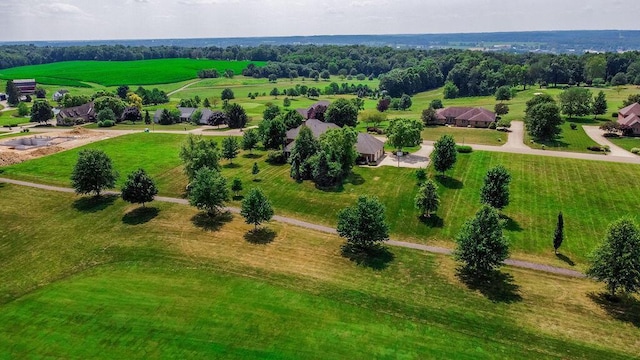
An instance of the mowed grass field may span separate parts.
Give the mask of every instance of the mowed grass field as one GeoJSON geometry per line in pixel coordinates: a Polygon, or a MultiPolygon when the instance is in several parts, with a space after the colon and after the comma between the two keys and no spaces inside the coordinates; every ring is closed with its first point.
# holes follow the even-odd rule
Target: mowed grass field
{"type": "Polygon", "coordinates": [[[7,358],[204,358],[251,359],[255,358],[290,359],[363,358],[398,359],[448,358],[465,359],[503,358],[534,359],[630,359],[640,353],[637,301],[612,306],[601,300],[601,286],[590,281],[506,268],[495,287],[469,288],[455,276],[455,265],[451,258],[391,247],[387,261],[376,267],[359,266],[339,256],[340,238],[278,223],[267,224],[273,235],[267,244],[250,243],[245,233],[252,228],[235,215],[204,223],[195,209],[177,204],[153,203],[144,211],[111,197],[96,201],[68,194],[0,184],[0,248],[0,319],[0,357],[7,358]]]}
{"type": "MultiPolygon", "coordinates": [[[[452,242],[465,220],[469,218],[480,208],[479,193],[486,171],[491,167],[502,163],[512,173],[511,204],[503,211],[506,221],[506,232],[516,257],[567,267],[566,260],[554,256],[551,242],[558,212],[564,212],[566,238],[561,251],[582,270],[589,254],[602,239],[609,223],[624,215],[635,214],[637,202],[631,194],[640,191],[640,185],[635,181],[640,173],[640,167],[634,165],[499,153],[477,152],[459,155],[455,168],[444,177],[432,175],[438,181],[442,204],[437,216],[427,222],[420,220],[413,204],[417,188],[414,170],[391,167],[359,167],[354,169],[354,174],[342,187],[329,191],[318,190],[310,181],[298,183],[289,178],[289,165],[274,166],[266,163],[266,152],[256,150],[253,155],[243,153],[230,164],[223,159],[223,175],[230,180],[237,177],[243,181],[245,189],[255,186],[262,187],[273,203],[277,213],[331,226],[335,225],[337,211],[354,203],[359,194],[375,194],[385,203],[393,237],[414,242],[436,244],[452,247],[452,242]],[[261,171],[254,183],[251,168],[256,161],[261,171]]],[[[121,174],[117,187],[121,186],[127,174],[139,167],[144,168],[157,180],[161,195],[182,197],[187,183],[178,155],[180,145],[185,137],[181,135],[142,133],[124,136],[86,146],[103,150],[112,157],[116,168],[121,174]]],[[[80,148],[1,169],[2,176],[69,187],[69,178],[80,148]]]]}
{"type": "MultiPolygon", "coordinates": [[[[168,84],[196,78],[198,70],[215,68],[222,72],[227,69],[231,69],[238,75],[251,61],[231,61],[184,59],[156,59],[154,60],[124,61],[73,61],[39,65],[19,67],[0,70],[0,79],[12,79],[35,78],[38,83],[54,85],[83,87],[91,86],[85,83],[93,83],[105,86],[168,84]]],[[[262,66],[264,62],[251,62],[258,66],[262,66]]]]}

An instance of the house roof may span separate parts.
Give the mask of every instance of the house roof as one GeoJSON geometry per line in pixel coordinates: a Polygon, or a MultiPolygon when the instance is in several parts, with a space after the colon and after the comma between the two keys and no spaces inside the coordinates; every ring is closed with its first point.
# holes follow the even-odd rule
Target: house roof
{"type": "Polygon", "coordinates": [[[320,100],[310,106],[311,107],[305,108],[299,108],[295,110],[305,119],[308,119],[310,111],[315,108],[319,106],[329,107],[330,103],[330,102],[326,100],[320,100]]]}
{"type": "Polygon", "coordinates": [[[481,122],[494,122],[496,119],[496,114],[493,112],[483,108],[477,107],[476,108],[470,107],[449,107],[445,108],[436,110],[436,117],[441,120],[444,120],[448,118],[453,118],[457,120],[463,120],[481,122]]]}
{"type": "Polygon", "coordinates": [[[288,130],[285,137],[289,140],[295,140],[299,133],[302,126],[308,127],[312,132],[314,137],[317,138],[328,130],[334,128],[339,128],[339,126],[335,124],[331,123],[327,123],[320,121],[316,119],[310,119],[305,121],[302,125],[296,128],[288,130]]]}
{"type": "Polygon", "coordinates": [[[623,125],[631,126],[635,124],[640,122],[640,116],[637,114],[633,114],[633,113],[623,118],[618,120],[619,123],[623,125]]]}
{"type": "Polygon", "coordinates": [[[620,114],[624,117],[626,117],[631,114],[636,114],[640,115],[640,104],[638,103],[634,103],[630,105],[619,110],[619,114],[620,114]]]}
{"type": "Polygon", "coordinates": [[[157,109],[155,112],[153,117],[154,121],[154,122],[158,123],[163,111],[163,109],[157,109]]]}
{"type": "Polygon", "coordinates": [[[93,102],[91,102],[78,106],[61,109],[57,116],[61,118],[77,118],[81,117],[87,119],[91,117],[95,116],[95,110],[93,102]]]}
{"type": "Polygon", "coordinates": [[[213,111],[208,108],[205,108],[201,110],[201,112],[202,116],[199,122],[202,124],[207,124],[209,119],[213,113],[213,111]]]}
{"type": "Polygon", "coordinates": [[[358,133],[358,136],[356,146],[356,151],[361,154],[368,155],[373,155],[377,153],[384,148],[384,143],[380,140],[373,136],[367,133],[358,133]]]}
{"type": "Polygon", "coordinates": [[[12,80],[15,85],[32,85],[36,83],[36,80],[34,79],[20,79],[16,80],[12,80]]]}
{"type": "Polygon", "coordinates": [[[193,113],[196,109],[197,108],[179,107],[178,106],[178,110],[179,110],[181,114],[181,118],[190,118],[193,113]]]}

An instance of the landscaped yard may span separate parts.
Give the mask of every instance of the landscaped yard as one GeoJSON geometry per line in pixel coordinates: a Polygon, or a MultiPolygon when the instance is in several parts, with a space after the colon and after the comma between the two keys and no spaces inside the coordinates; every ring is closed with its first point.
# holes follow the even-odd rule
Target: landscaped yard
{"type": "Polygon", "coordinates": [[[507,142],[508,133],[500,131],[488,129],[460,128],[462,127],[432,126],[427,126],[422,133],[422,138],[425,140],[437,141],[442,135],[448,134],[453,136],[457,143],[461,145],[466,144],[470,144],[491,145],[500,146],[507,142]]]}
{"type": "Polygon", "coordinates": [[[339,255],[340,238],[278,223],[268,225],[275,233],[268,244],[249,243],[245,234],[251,227],[237,217],[206,221],[190,206],[153,202],[146,211],[109,197],[99,201],[67,194],[0,184],[0,247],[0,317],[0,357],[18,358],[55,356],[69,358],[204,358],[401,358],[551,358],[619,359],[635,357],[640,351],[637,309],[605,304],[598,295],[603,286],[587,281],[516,269],[506,269],[496,287],[468,288],[455,275],[455,263],[449,258],[406,249],[390,248],[391,255],[372,266],[358,266],[339,255]]]}
{"type": "Polygon", "coordinates": [[[607,138],[616,145],[628,151],[630,151],[634,148],[640,148],[640,137],[625,137],[621,138],[607,138]]]}
{"type": "Polygon", "coordinates": [[[527,146],[537,149],[541,149],[544,144],[545,149],[552,150],[598,154],[598,152],[594,152],[587,149],[590,146],[597,146],[599,145],[587,135],[581,125],[597,126],[603,122],[595,120],[591,117],[586,118],[582,118],[572,119],[571,121],[567,120],[560,126],[561,130],[561,134],[553,141],[540,141],[532,142],[529,134],[525,132],[524,141],[527,146]],[[577,127],[575,130],[571,129],[571,123],[576,123],[577,127]]]}
{"type": "MultiPolygon", "coordinates": [[[[312,182],[297,183],[290,178],[288,165],[275,166],[267,164],[265,152],[255,150],[254,155],[244,153],[230,165],[223,160],[223,174],[229,179],[240,177],[246,189],[256,185],[263,188],[279,214],[288,215],[331,226],[335,225],[337,211],[353,203],[359,194],[376,194],[385,203],[393,237],[421,243],[437,243],[449,246],[465,220],[472,216],[479,208],[479,191],[484,176],[489,166],[504,164],[514,176],[511,188],[512,202],[503,212],[507,218],[507,235],[517,256],[563,266],[567,264],[553,255],[551,243],[557,212],[562,211],[565,217],[566,240],[561,250],[581,267],[594,247],[603,239],[607,224],[621,216],[636,212],[637,204],[634,199],[623,194],[640,191],[640,185],[635,181],[640,173],[640,166],[634,165],[499,153],[476,152],[459,156],[458,165],[445,178],[437,177],[443,204],[436,217],[426,224],[419,220],[413,205],[413,199],[417,190],[414,170],[391,167],[372,168],[368,167],[355,168],[353,176],[341,188],[330,191],[317,190],[312,182]],[[250,170],[255,161],[260,167],[259,182],[254,182],[250,170]]],[[[183,196],[187,180],[183,174],[178,154],[183,135],[141,133],[92,144],[86,147],[103,149],[113,158],[116,169],[121,173],[118,188],[128,173],[139,167],[145,168],[158,182],[161,194],[169,196],[183,196]]],[[[79,148],[43,158],[4,168],[3,176],[69,187],[69,176],[76,160],[79,148]]]]}

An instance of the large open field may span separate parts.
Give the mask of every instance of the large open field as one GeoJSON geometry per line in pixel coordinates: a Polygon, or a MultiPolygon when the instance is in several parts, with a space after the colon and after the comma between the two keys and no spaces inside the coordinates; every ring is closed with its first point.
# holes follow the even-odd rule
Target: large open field
{"type": "MultiPolygon", "coordinates": [[[[34,78],[40,83],[53,85],[86,87],[91,85],[85,83],[93,83],[105,86],[132,85],[148,85],[173,83],[196,78],[198,70],[213,68],[223,71],[231,68],[237,75],[251,62],[245,61],[228,61],[185,59],[160,59],[154,60],[127,61],[123,62],[111,61],[73,61],[20,67],[0,70],[0,79],[11,79],[34,78]]],[[[258,66],[264,64],[260,62],[252,62],[258,66]]]]}
{"type": "Polygon", "coordinates": [[[601,300],[600,286],[587,280],[566,278],[517,269],[506,269],[492,287],[469,288],[455,276],[455,265],[450,258],[393,248],[387,259],[375,267],[359,266],[339,256],[340,238],[277,223],[267,225],[274,233],[267,244],[251,243],[245,235],[250,226],[235,217],[204,223],[195,210],[183,205],[154,203],[146,212],[109,197],[97,202],[67,194],[0,184],[0,248],[0,340],[0,358],[60,357],[65,358],[305,358],[418,358],[621,359],[635,357],[640,351],[637,300],[613,306],[601,300]]]}
{"type": "MultiPolygon", "coordinates": [[[[317,190],[311,182],[297,183],[290,178],[288,165],[275,166],[265,163],[265,152],[256,151],[253,157],[243,152],[231,167],[223,160],[223,174],[229,178],[240,177],[246,187],[261,186],[273,202],[277,213],[288,215],[327,225],[335,225],[337,211],[354,202],[359,194],[376,194],[385,203],[393,237],[421,243],[437,243],[449,246],[465,220],[479,209],[479,191],[484,175],[490,166],[504,164],[513,175],[511,204],[503,211],[508,220],[506,230],[516,256],[566,267],[565,262],[553,255],[551,243],[557,213],[561,210],[565,214],[566,237],[562,252],[583,269],[588,255],[603,237],[608,223],[624,215],[633,214],[638,207],[635,198],[626,195],[640,191],[640,185],[635,181],[640,173],[640,167],[633,165],[498,153],[477,152],[460,156],[455,169],[444,178],[437,177],[443,202],[437,217],[427,224],[420,221],[413,206],[413,199],[417,190],[414,170],[390,167],[372,168],[355,168],[353,177],[342,187],[333,191],[317,190]],[[261,170],[258,183],[252,182],[251,167],[257,161],[261,170]]],[[[138,167],[144,167],[158,182],[161,194],[182,197],[187,183],[183,173],[177,151],[185,136],[165,134],[134,134],[92,144],[86,147],[103,149],[111,156],[121,175],[118,187],[123,182],[125,175],[138,167]]],[[[69,187],[69,176],[80,149],[76,149],[1,169],[3,176],[69,187]]]]}

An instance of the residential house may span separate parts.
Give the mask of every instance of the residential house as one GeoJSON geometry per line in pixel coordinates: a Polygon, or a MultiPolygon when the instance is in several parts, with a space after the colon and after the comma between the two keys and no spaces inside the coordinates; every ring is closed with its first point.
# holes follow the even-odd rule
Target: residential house
{"type": "MultiPolygon", "coordinates": [[[[356,144],[356,150],[361,158],[368,162],[377,162],[384,154],[384,143],[380,140],[369,134],[365,133],[359,133],[356,144]]],[[[287,131],[286,136],[286,145],[284,150],[288,157],[296,141],[295,140],[298,136],[301,129],[304,126],[309,128],[315,138],[319,138],[324,133],[331,129],[339,128],[338,125],[331,123],[326,123],[316,119],[308,119],[299,127],[287,131]]]]}
{"type": "Polygon", "coordinates": [[[52,96],[53,101],[61,101],[63,98],[65,94],[69,93],[69,91],[65,89],[61,89],[57,91],[56,91],[52,96]]]}
{"type": "Polygon", "coordinates": [[[14,85],[15,85],[19,92],[21,96],[34,94],[36,89],[37,84],[35,80],[36,79],[20,79],[18,80],[13,80],[14,85]]]}
{"type": "Polygon", "coordinates": [[[483,108],[475,107],[477,108],[467,107],[446,107],[448,108],[438,109],[436,112],[437,123],[443,125],[452,125],[460,127],[469,127],[488,128],[490,124],[496,122],[496,114],[493,112],[483,108]]]}
{"type": "Polygon", "coordinates": [[[82,119],[82,123],[91,122],[95,121],[96,117],[96,114],[93,102],[90,102],[79,106],[61,109],[56,115],[57,125],[69,125],[76,124],[76,119],[82,119]]]}
{"type": "Polygon", "coordinates": [[[308,108],[299,108],[295,110],[306,120],[311,119],[317,119],[320,117],[323,119],[323,115],[319,117],[318,114],[324,114],[324,113],[330,104],[330,101],[322,100],[315,103],[308,108]]]}
{"type": "Polygon", "coordinates": [[[634,103],[624,108],[619,110],[618,114],[618,118],[617,122],[622,125],[629,127],[632,131],[632,135],[640,135],[640,103],[634,103]]]}

